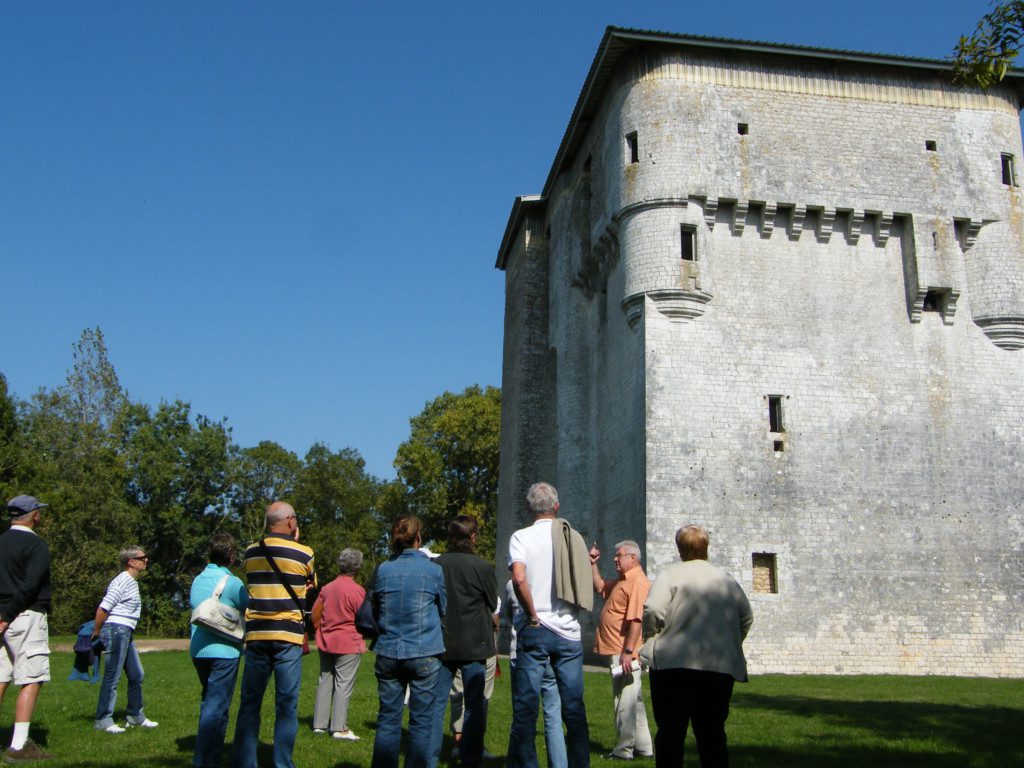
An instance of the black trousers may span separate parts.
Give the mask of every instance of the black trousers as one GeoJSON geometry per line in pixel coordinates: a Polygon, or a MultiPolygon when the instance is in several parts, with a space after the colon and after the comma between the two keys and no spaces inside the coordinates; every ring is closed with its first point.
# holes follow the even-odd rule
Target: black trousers
{"type": "Polygon", "coordinates": [[[725,728],[734,682],[732,676],[723,673],[677,668],[650,671],[650,687],[653,712],[657,727],[657,733],[654,740],[656,768],[680,768],[683,764],[684,748],[688,725],[692,724],[702,768],[729,768],[725,728]]]}

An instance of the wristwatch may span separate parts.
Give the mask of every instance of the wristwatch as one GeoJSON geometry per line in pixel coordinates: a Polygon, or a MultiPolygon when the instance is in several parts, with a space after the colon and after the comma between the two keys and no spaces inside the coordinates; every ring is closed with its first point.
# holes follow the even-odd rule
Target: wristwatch
{"type": "Polygon", "coordinates": [[[633,652],[633,649],[629,648],[624,648],[622,652],[625,654],[630,654],[630,656],[633,652]]]}

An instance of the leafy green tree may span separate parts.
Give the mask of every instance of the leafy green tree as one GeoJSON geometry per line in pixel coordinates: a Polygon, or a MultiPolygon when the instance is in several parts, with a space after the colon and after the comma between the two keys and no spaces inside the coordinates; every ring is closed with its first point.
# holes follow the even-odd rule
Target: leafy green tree
{"type": "Polygon", "coordinates": [[[15,443],[18,430],[18,423],[15,402],[8,392],[7,378],[0,372],[0,493],[5,501],[18,493],[12,492],[18,461],[18,451],[15,443]]]}
{"type": "Polygon", "coordinates": [[[114,425],[122,440],[121,453],[128,469],[126,492],[131,507],[137,511],[134,537],[147,549],[150,559],[146,574],[140,583],[147,603],[143,620],[145,628],[173,634],[182,632],[187,626],[188,589],[192,579],[204,567],[207,541],[214,532],[225,529],[235,532],[234,520],[228,515],[227,497],[230,486],[229,459],[231,451],[230,432],[223,422],[214,422],[203,416],[192,419],[189,403],[163,401],[154,411],[144,404],[130,403],[114,425]]]}
{"type": "Polygon", "coordinates": [[[243,543],[254,541],[264,531],[266,506],[276,499],[290,499],[294,496],[296,483],[302,468],[302,462],[295,454],[272,441],[263,441],[254,447],[236,450],[232,462],[232,477],[231,506],[238,520],[240,538],[243,543]]]}
{"type": "Polygon", "coordinates": [[[961,83],[987,89],[1003,79],[1015,60],[1021,48],[1024,31],[1024,0],[1013,0],[1012,2],[996,3],[991,12],[982,17],[973,35],[961,37],[956,47],[953,59],[955,80],[961,83]]]}
{"type": "Polygon", "coordinates": [[[338,554],[346,547],[358,548],[364,555],[363,577],[368,576],[374,564],[384,556],[386,541],[385,529],[377,513],[377,502],[382,483],[365,472],[365,461],[355,449],[347,447],[334,453],[322,443],[315,443],[307,453],[295,487],[294,504],[299,521],[301,540],[314,549],[318,576],[321,584],[337,576],[336,562],[338,554]]]}
{"type": "Polygon", "coordinates": [[[116,553],[132,540],[137,517],[125,494],[129,470],[119,450],[121,442],[114,429],[128,401],[109,360],[103,336],[98,328],[86,330],[74,347],[74,362],[65,385],[51,391],[41,390],[19,408],[16,444],[21,458],[17,481],[20,487],[44,499],[50,506],[40,531],[50,545],[54,598],[51,622],[57,631],[70,631],[93,614],[105,584],[117,570],[116,553]]]}
{"type": "Polygon", "coordinates": [[[474,515],[481,524],[477,551],[483,557],[493,559],[495,550],[501,399],[500,389],[489,386],[483,389],[474,384],[459,394],[447,392],[428,403],[422,412],[410,420],[411,437],[400,445],[394,464],[399,479],[405,487],[404,507],[423,519],[427,535],[438,548],[442,550],[448,522],[458,514],[474,515]]]}

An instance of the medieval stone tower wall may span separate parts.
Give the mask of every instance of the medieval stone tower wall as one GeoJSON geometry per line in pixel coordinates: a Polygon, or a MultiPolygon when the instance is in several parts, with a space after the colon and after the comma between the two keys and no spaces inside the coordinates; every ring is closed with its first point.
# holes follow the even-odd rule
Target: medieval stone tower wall
{"type": "Polygon", "coordinates": [[[1022,157],[1017,96],[1010,88],[986,94],[953,88],[934,73],[917,73],[898,62],[816,60],[774,49],[744,53],[672,40],[631,45],[609,64],[585,124],[577,114],[544,195],[519,201],[501,260],[507,281],[503,431],[499,524],[499,572],[510,532],[525,522],[520,509],[526,485],[542,478],[557,484],[566,516],[607,551],[622,537],[641,542],[649,576],[677,558],[672,537],[680,524],[700,523],[711,532],[711,560],[736,576],[752,600],[756,620],[746,647],[752,671],[1024,675],[1024,634],[1019,604],[1024,594],[1024,245],[1017,171],[1022,157]]]}

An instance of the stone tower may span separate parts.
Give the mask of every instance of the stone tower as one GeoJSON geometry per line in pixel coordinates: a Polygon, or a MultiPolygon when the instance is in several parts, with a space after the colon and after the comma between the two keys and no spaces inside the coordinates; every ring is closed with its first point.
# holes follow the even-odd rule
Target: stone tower
{"type": "Polygon", "coordinates": [[[501,574],[510,533],[525,522],[522,501],[529,483],[546,479],[558,486],[564,515],[606,550],[625,537],[639,540],[649,576],[676,559],[673,534],[683,523],[702,523],[711,533],[711,560],[736,576],[754,603],[755,624],[746,646],[752,671],[1024,675],[1024,351],[1024,210],[1017,176],[1022,156],[1019,112],[1024,76],[1015,72],[989,93],[954,87],[944,62],[608,28],[599,48],[541,194],[516,198],[496,262],[506,273],[506,299],[498,547],[501,574]]]}

